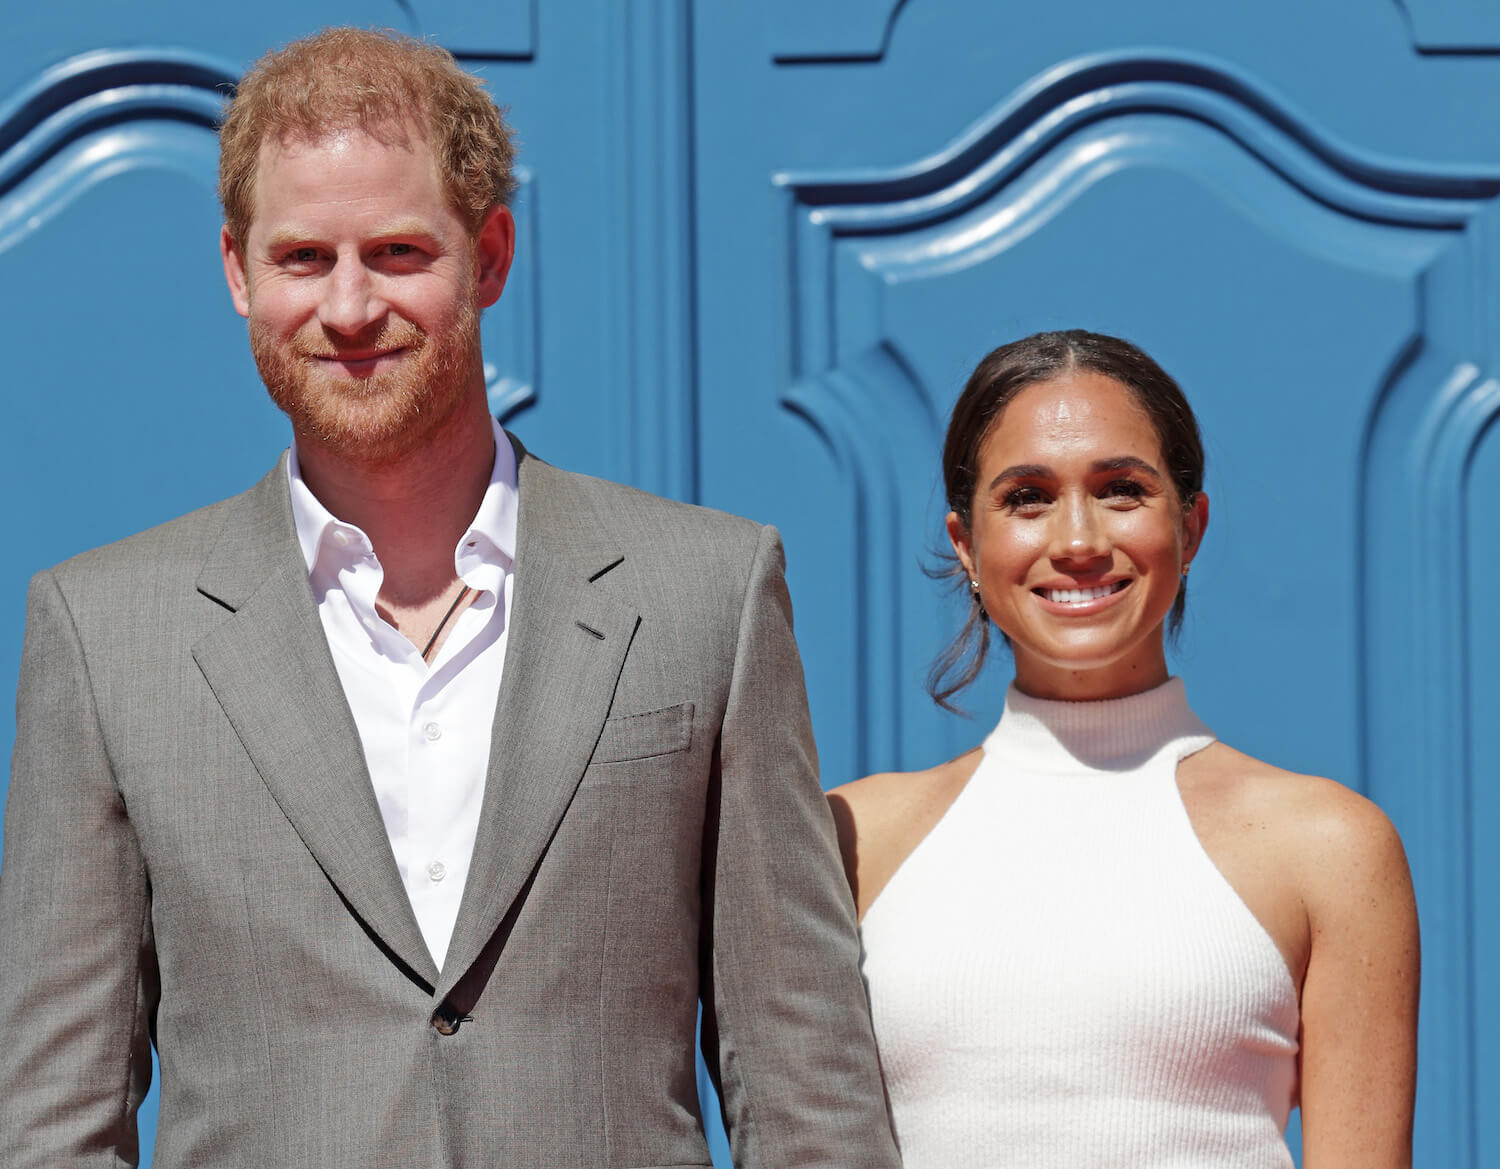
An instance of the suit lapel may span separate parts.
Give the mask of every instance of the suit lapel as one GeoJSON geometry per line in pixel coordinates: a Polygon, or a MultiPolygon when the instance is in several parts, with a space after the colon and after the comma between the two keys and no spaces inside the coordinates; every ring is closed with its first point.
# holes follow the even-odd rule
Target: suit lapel
{"type": "Polygon", "coordinates": [[[527,455],[517,444],[520,482],[516,584],[502,683],[496,712],[485,793],[469,878],[436,994],[445,995],[476,960],[525,885],[572,798],[607,717],[619,675],[639,621],[638,613],[601,592],[592,581],[623,558],[612,549],[609,533],[567,475],[527,455]]]}
{"type": "Polygon", "coordinates": [[[412,973],[430,986],[437,981],[437,969],[425,945],[398,872],[364,760],[360,741],[321,626],[295,535],[283,463],[234,506],[199,582],[200,590],[233,611],[231,616],[193,648],[195,659],[263,781],[319,865],[357,916],[412,973]]]}

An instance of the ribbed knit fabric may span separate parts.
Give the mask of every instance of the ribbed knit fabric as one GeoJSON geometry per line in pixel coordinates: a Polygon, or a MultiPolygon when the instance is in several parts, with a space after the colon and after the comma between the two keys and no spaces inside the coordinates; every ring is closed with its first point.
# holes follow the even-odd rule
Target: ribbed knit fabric
{"type": "Polygon", "coordinates": [[[1277,946],[1205,854],[1188,819],[1176,782],[1176,763],[1214,740],[1187,705],[1181,681],[1175,678],[1147,693],[1104,702],[1068,703],[1032,699],[1011,688],[1000,724],[985,741],[983,759],[969,783],[868,909],[863,925],[864,969],[895,1127],[906,1169],[1204,1169],[1285,1169],[1293,1164],[1282,1136],[1295,1093],[1298,1010],[1295,989],[1277,946]]]}

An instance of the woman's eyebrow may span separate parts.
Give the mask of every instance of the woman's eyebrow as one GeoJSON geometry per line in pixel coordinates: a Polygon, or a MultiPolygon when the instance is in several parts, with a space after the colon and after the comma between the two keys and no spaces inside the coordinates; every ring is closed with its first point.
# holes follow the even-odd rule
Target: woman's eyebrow
{"type": "Polygon", "coordinates": [[[1162,480],[1162,475],[1156,468],[1146,461],[1135,456],[1118,456],[1110,458],[1098,460],[1091,464],[1091,469],[1094,473],[1128,470],[1135,470],[1145,473],[1158,480],[1162,480]]]}
{"type": "Polygon", "coordinates": [[[996,475],[990,482],[989,486],[992,490],[997,484],[1009,479],[1046,479],[1054,477],[1054,473],[1050,467],[1037,464],[1021,464],[1008,467],[996,475]]]}

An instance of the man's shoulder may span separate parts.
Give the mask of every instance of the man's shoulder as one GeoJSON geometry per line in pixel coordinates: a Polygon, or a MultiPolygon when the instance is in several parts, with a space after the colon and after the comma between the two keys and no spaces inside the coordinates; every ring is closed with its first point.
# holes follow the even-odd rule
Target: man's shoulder
{"type": "Polygon", "coordinates": [[[530,456],[523,474],[523,498],[528,477],[540,477],[556,509],[571,512],[575,520],[593,519],[619,535],[639,541],[692,539],[701,546],[752,551],[760,541],[765,525],[744,517],[710,507],[682,502],[589,474],[562,469],[530,456]]]}
{"type": "Polygon", "coordinates": [[[263,482],[236,495],[196,509],[136,533],[74,555],[47,570],[65,593],[99,587],[118,589],[124,584],[148,588],[151,582],[196,577],[216,543],[229,516],[255,492],[264,488],[263,482]]]}

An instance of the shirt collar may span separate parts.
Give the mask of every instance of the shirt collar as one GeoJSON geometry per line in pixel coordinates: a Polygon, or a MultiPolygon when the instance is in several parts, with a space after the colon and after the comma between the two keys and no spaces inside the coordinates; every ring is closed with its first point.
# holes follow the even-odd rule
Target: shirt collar
{"type": "MultiPolygon", "coordinates": [[[[493,587],[491,581],[468,580],[475,571],[488,578],[497,568],[502,576],[513,567],[517,542],[518,518],[518,479],[515,453],[509,439],[497,421],[491,419],[495,435],[495,457],[488,486],[471,524],[455,548],[455,569],[459,576],[475,587],[493,587]]],[[[336,554],[340,559],[352,555],[357,558],[372,550],[367,536],[358,526],[339,521],[314,495],[302,477],[294,438],[286,461],[295,532],[310,577],[316,572],[320,561],[336,554]]]]}

